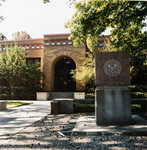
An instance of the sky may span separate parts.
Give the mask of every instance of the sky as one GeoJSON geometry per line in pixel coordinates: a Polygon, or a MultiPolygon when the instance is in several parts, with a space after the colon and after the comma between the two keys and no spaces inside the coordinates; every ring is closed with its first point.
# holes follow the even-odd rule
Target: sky
{"type": "MultiPolygon", "coordinates": [[[[0,33],[3,33],[5,37],[9,40],[13,39],[12,34],[18,31],[26,31],[31,37],[32,38],[43,38],[44,33],[45,34],[55,34],[70,33],[70,30],[64,28],[64,24],[68,21],[67,20],[71,19],[73,14],[74,14],[75,10],[72,5],[71,9],[67,4],[68,0],[51,0],[51,3],[44,4],[42,0],[5,0],[5,2],[2,2],[2,6],[0,6],[0,16],[2,16],[5,18],[4,21],[0,22],[0,33]]],[[[110,33],[110,29],[107,29],[105,33],[102,34],[109,35],[110,33]]]]}
{"type": "Polygon", "coordinates": [[[12,38],[12,34],[18,31],[26,31],[33,38],[42,38],[44,34],[70,33],[70,30],[64,28],[64,23],[71,18],[74,12],[73,6],[71,9],[67,4],[68,0],[51,0],[51,3],[44,4],[42,0],[5,0],[7,1],[3,2],[1,7],[0,8],[0,16],[2,15],[5,19],[4,21],[0,23],[0,33],[3,33],[10,41],[12,38]]]}

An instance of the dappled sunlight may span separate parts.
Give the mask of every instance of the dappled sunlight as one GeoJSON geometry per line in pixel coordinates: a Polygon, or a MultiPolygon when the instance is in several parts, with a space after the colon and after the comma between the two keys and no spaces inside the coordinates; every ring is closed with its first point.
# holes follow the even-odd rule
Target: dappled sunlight
{"type": "Polygon", "coordinates": [[[122,142],[120,141],[104,141],[106,142],[101,142],[101,144],[112,145],[122,144],[122,142]]]}
{"type": "MultiPolygon", "coordinates": [[[[71,134],[67,135],[67,133],[71,131],[72,134],[72,130],[74,127],[75,121],[79,118],[80,114],[60,114],[58,115],[48,115],[46,119],[38,121],[31,126],[26,128],[14,135],[9,137],[8,139],[4,139],[0,141],[0,149],[43,149],[41,150],[50,149],[85,149],[83,148],[90,149],[112,149],[117,150],[121,149],[122,150],[131,149],[135,149],[146,148],[147,137],[143,136],[128,136],[116,134],[106,135],[96,135],[91,134],[91,136],[78,134],[73,136],[71,134]],[[70,122],[74,122],[71,125],[70,122]]],[[[111,128],[116,128],[116,126],[111,126],[111,128]]],[[[90,121],[90,117],[86,120],[90,121]]]]}

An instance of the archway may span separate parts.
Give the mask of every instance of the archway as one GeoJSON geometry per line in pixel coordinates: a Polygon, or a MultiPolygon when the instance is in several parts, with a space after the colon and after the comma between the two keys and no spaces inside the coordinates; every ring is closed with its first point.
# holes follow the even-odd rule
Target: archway
{"type": "Polygon", "coordinates": [[[76,67],[75,63],[72,59],[68,57],[63,57],[65,58],[61,59],[56,63],[55,68],[55,76],[54,80],[55,79],[54,83],[55,91],[58,92],[72,92],[76,90],[76,81],[74,81],[71,74],[70,73],[72,69],[76,69],[76,67]]]}

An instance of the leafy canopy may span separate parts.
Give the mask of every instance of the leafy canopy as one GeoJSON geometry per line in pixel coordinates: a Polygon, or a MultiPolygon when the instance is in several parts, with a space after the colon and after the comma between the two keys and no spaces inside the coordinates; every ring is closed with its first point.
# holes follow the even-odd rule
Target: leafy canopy
{"type": "Polygon", "coordinates": [[[43,0],[44,3],[46,3],[50,2],[50,0],[43,0]]]}
{"type": "MultiPolygon", "coordinates": [[[[73,76],[73,77],[75,80],[84,81],[85,83],[94,85],[95,69],[94,70],[95,65],[94,65],[95,63],[94,54],[93,50],[92,52],[88,51],[90,52],[86,52],[86,56],[84,62],[80,67],[76,69],[71,71],[71,73],[73,76]]],[[[106,41],[105,40],[104,45],[103,47],[99,47],[98,50],[101,52],[106,52],[110,51],[108,52],[116,51],[116,50],[113,45],[111,45],[110,41],[106,41]]]]}
{"type": "Polygon", "coordinates": [[[0,74],[5,76],[5,79],[14,81],[13,80],[15,76],[19,76],[23,75],[22,71],[24,70],[25,66],[25,57],[27,54],[25,50],[20,47],[19,47],[16,45],[10,47],[6,46],[5,49],[6,50],[0,50],[0,74]]]}
{"type": "Polygon", "coordinates": [[[85,41],[89,41],[87,42],[93,44],[88,44],[88,47],[92,50],[94,49],[94,45],[96,44],[100,34],[105,31],[107,27],[109,27],[113,28],[112,32],[111,33],[111,39],[113,44],[120,50],[125,50],[129,51],[129,50],[133,51],[135,50],[128,46],[131,42],[133,47],[138,44],[136,42],[140,43],[145,37],[145,33],[142,33],[141,30],[146,24],[142,22],[144,21],[146,17],[147,13],[147,2],[140,1],[120,1],[114,0],[110,1],[92,0],[82,0],[79,2],[75,3],[75,5],[76,11],[71,20],[68,21],[66,25],[67,28],[70,28],[71,32],[71,34],[70,39],[74,40],[74,45],[78,46],[85,43],[85,41]],[[125,42],[128,41],[128,43],[125,42]]]}
{"type": "MultiPolygon", "coordinates": [[[[75,4],[76,11],[71,20],[66,23],[65,27],[70,28],[71,32],[70,39],[74,41],[74,46],[79,46],[86,43],[90,50],[94,51],[95,44],[97,44],[100,33],[101,35],[105,31],[107,27],[112,27],[111,34],[111,40],[112,44],[111,47],[116,51],[126,51],[130,52],[131,72],[133,76],[141,69],[144,59],[143,57],[139,57],[142,55],[142,49],[146,49],[147,43],[147,32],[142,33],[142,28],[147,25],[143,22],[146,18],[147,12],[147,2],[143,1],[121,1],[113,0],[109,1],[93,0],[82,0],[76,3],[75,4]]],[[[78,68],[76,73],[72,72],[74,76],[77,80],[82,80],[88,83],[91,79],[94,80],[94,61],[91,56],[91,54],[87,54],[89,55],[82,66],[78,68]]]]}
{"type": "Polygon", "coordinates": [[[15,44],[16,45],[9,47],[7,46],[6,45],[4,50],[0,49],[0,75],[2,79],[7,81],[9,85],[7,86],[10,87],[10,92],[12,96],[14,93],[14,88],[16,85],[18,78],[18,77],[22,77],[24,76],[25,68],[25,57],[27,54],[25,50],[20,47],[19,47],[15,44]]]}
{"type": "Polygon", "coordinates": [[[5,40],[6,40],[6,38],[1,32],[0,34],[0,41],[5,40]]]}
{"type": "Polygon", "coordinates": [[[9,47],[7,46],[6,45],[4,50],[0,49],[0,74],[1,78],[7,81],[11,90],[11,96],[14,92],[14,88],[18,86],[20,83],[28,89],[31,92],[35,92],[41,88],[42,84],[40,81],[43,76],[43,74],[40,69],[38,64],[27,65],[26,62],[26,57],[28,53],[25,49],[24,47],[19,46],[16,44],[9,47]],[[19,84],[18,81],[20,82],[19,84]]]}
{"type": "Polygon", "coordinates": [[[31,39],[30,35],[25,31],[19,31],[21,32],[16,32],[13,34],[12,35],[15,40],[27,39],[31,39]]]}

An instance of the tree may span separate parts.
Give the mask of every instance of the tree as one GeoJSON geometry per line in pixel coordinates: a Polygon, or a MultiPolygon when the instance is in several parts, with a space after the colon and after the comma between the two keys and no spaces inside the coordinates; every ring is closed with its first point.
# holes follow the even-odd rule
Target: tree
{"type": "Polygon", "coordinates": [[[20,31],[22,32],[16,32],[13,34],[12,35],[15,40],[27,39],[31,39],[30,35],[26,32],[24,31],[20,31]]]}
{"type": "Polygon", "coordinates": [[[5,40],[6,40],[6,38],[1,32],[0,34],[0,41],[5,40]]]}
{"type": "Polygon", "coordinates": [[[145,20],[147,13],[147,2],[143,1],[120,1],[114,0],[110,1],[92,0],[85,0],[75,3],[76,12],[73,16],[72,19],[67,22],[66,27],[71,29],[71,33],[70,37],[74,42],[74,46],[78,46],[85,43],[86,40],[89,49],[94,50],[94,46],[97,42],[100,34],[105,31],[107,27],[111,27],[112,28],[111,35],[111,40],[113,45],[120,51],[126,51],[130,52],[131,64],[134,68],[134,72],[137,72],[140,67],[141,62],[145,60],[141,59],[138,58],[142,55],[142,50],[146,48],[147,44],[147,34],[146,32],[142,33],[142,28],[146,26],[146,25],[143,21],[145,20]]]}
{"type": "Polygon", "coordinates": [[[11,89],[11,93],[12,95],[16,82],[16,81],[18,77],[22,77],[24,76],[25,66],[25,57],[27,54],[25,50],[20,47],[19,48],[16,44],[15,46],[11,46],[11,47],[6,46],[6,47],[5,51],[0,50],[0,75],[7,81],[8,81],[10,89],[11,89]]]}
{"type": "MultiPolygon", "coordinates": [[[[80,67],[76,69],[71,71],[72,76],[75,80],[80,81],[84,81],[86,84],[86,88],[87,86],[86,92],[94,92],[95,88],[95,70],[94,66],[95,62],[94,55],[94,51],[88,51],[90,52],[86,52],[86,56],[84,62],[80,67]]],[[[103,47],[99,47],[98,50],[101,52],[105,52],[109,51],[109,52],[113,51],[117,51],[117,50],[113,45],[112,46],[110,41],[105,41],[103,47]]]]}
{"type": "Polygon", "coordinates": [[[7,45],[5,50],[0,50],[0,72],[1,78],[7,81],[9,85],[10,89],[11,96],[13,96],[15,92],[15,87],[17,87],[19,81],[22,85],[20,86],[26,87],[28,92],[35,92],[40,89],[42,85],[40,81],[43,76],[43,74],[38,67],[38,64],[27,65],[25,60],[27,53],[25,49],[21,47],[19,47],[15,44],[16,45],[9,47],[7,45]]]}
{"type": "Polygon", "coordinates": [[[44,3],[46,3],[50,2],[50,0],[43,0],[44,3]]]}
{"type": "Polygon", "coordinates": [[[42,83],[44,76],[43,72],[40,71],[40,63],[35,63],[37,64],[27,64],[27,66],[25,71],[24,82],[25,80],[25,85],[29,91],[32,91],[30,92],[37,94],[34,92],[39,91],[40,91],[43,86],[43,81],[42,83]]]}
{"type": "MultiPolygon", "coordinates": [[[[85,43],[85,39],[92,42],[94,47],[100,34],[105,31],[107,27],[112,27],[113,29],[111,33],[112,35],[112,40],[113,44],[115,44],[117,48],[121,49],[121,47],[120,43],[122,43],[120,40],[125,37],[129,33],[131,29],[137,29],[138,27],[138,32],[136,31],[132,33],[130,34],[132,35],[136,34],[138,35],[140,31],[146,24],[142,22],[145,18],[147,14],[147,4],[146,2],[126,1],[118,1],[114,0],[110,1],[92,0],[85,0],[75,3],[76,12],[73,16],[71,20],[70,19],[66,25],[66,27],[67,27],[71,29],[71,34],[70,38],[74,40],[74,44],[76,45],[80,45],[84,43],[85,43]]],[[[88,47],[91,49],[92,47],[88,47]]]]}

